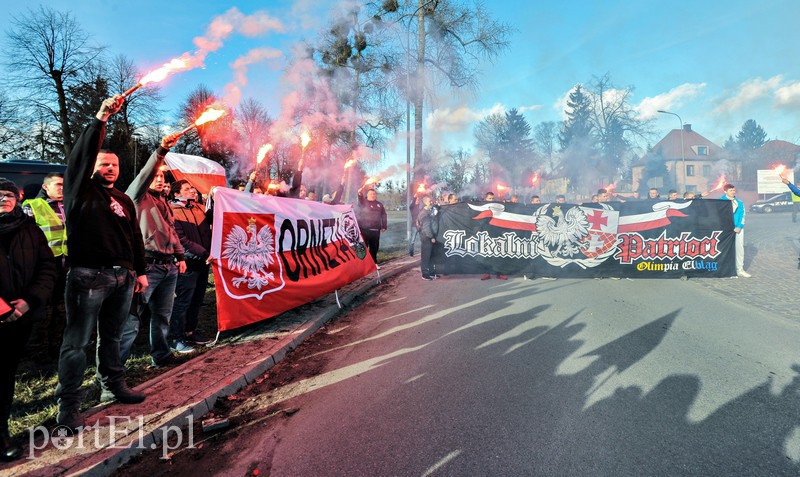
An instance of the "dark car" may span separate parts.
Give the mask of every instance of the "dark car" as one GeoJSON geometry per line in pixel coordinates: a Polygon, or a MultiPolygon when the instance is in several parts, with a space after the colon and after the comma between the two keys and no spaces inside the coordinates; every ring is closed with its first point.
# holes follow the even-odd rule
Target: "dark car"
{"type": "Polygon", "coordinates": [[[7,161],[0,161],[0,176],[12,181],[23,191],[26,198],[34,198],[40,189],[44,178],[48,173],[55,172],[65,173],[66,165],[60,164],[54,164],[43,161],[33,160],[14,159],[7,161]]]}
{"type": "Polygon", "coordinates": [[[768,199],[755,202],[756,203],[751,204],[749,210],[752,212],[766,213],[790,211],[793,206],[791,195],[791,192],[786,192],[774,196],[768,199]]]}

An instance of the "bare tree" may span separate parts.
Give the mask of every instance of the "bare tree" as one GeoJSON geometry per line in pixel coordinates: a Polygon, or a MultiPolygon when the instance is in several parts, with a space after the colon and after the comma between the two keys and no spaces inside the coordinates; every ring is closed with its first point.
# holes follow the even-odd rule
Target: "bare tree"
{"type": "Polygon", "coordinates": [[[553,173],[557,167],[556,145],[558,138],[558,123],[554,121],[546,121],[537,124],[533,130],[533,140],[535,149],[542,158],[544,164],[544,168],[547,173],[553,173]]]}
{"type": "Polygon", "coordinates": [[[372,148],[383,146],[390,134],[398,129],[402,120],[402,114],[397,89],[385,87],[396,75],[394,66],[399,62],[399,54],[389,40],[391,25],[382,18],[398,10],[397,2],[389,1],[381,4],[369,3],[367,11],[352,3],[347,11],[334,20],[319,48],[319,61],[333,91],[340,103],[351,110],[357,119],[357,124],[345,139],[354,148],[360,143],[372,148]]]}
{"type": "Polygon", "coordinates": [[[29,9],[26,14],[11,17],[12,29],[7,32],[6,65],[14,74],[7,80],[9,85],[20,91],[27,92],[24,96],[26,103],[46,112],[47,116],[60,126],[64,153],[68,155],[73,144],[73,136],[68,117],[67,98],[67,88],[77,78],[78,74],[102,52],[102,48],[90,44],[90,39],[71,14],[59,12],[48,7],[40,6],[38,10],[29,9]]]}
{"type": "MultiPolygon", "coordinates": [[[[265,107],[259,102],[252,98],[247,98],[241,102],[237,109],[237,117],[236,126],[241,138],[239,155],[243,157],[244,163],[255,160],[259,150],[263,145],[269,143],[269,129],[272,121],[265,107]]],[[[261,167],[268,171],[271,169],[271,159],[269,156],[264,160],[269,161],[261,167]]]]}
{"type": "Polygon", "coordinates": [[[454,89],[465,88],[475,88],[478,82],[478,67],[484,59],[492,59],[509,44],[507,38],[511,31],[509,26],[493,20],[485,7],[479,3],[472,7],[457,0],[408,0],[404,8],[406,17],[412,23],[408,25],[409,31],[415,28],[416,40],[415,71],[409,73],[413,79],[410,94],[414,110],[415,159],[422,157],[423,145],[422,125],[426,95],[432,95],[436,87],[447,86],[454,89]]]}
{"type": "Polygon", "coordinates": [[[3,90],[0,90],[0,151],[4,157],[14,150],[14,145],[15,139],[20,135],[17,129],[17,125],[18,118],[16,105],[10,101],[3,90]]]}
{"type": "Polygon", "coordinates": [[[438,175],[447,185],[449,189],[458,194],[464,189],[470,178],[469,170],[471,161],[471,157],[470,153],[462,148],[454,151],[448,151],[446,155],[449,161],[439,168],[438,175]]]}
{"type": "Polygon", "coordinates": [[[654,120],[640,120],[631,103],[631,98],[633,94],[633,87],[618,88],[612,83],[610,75],[607,73],[600,77],[595,77],[587,89],[592,103],[590,120],[603,157],[603,162],[607,173],[613,174],[620,169],[632,143],[640,139],[647,140],[653,135],[651,128],[654,120]]]}
{"type": "MultiPolygon", "coordinates": [[[[162,115],[164,111],[159,107],[162,97],[158,86],[151,84],[146,87],[138,89],[128,96],[118,116],[120,125],[126,136],[130,138],[139,127],[156,122],[158,117],[162,115]]],[[[104,74],[107,79],[109,92],[111,94],[121,93],[137,83],[138,79],[142,76],[142,72],[138,70],[132,60],[123,54],[112,57],[104,74]]]]}
{"type": "MultiPolygon", "coordinates": [[[[199,155],[215,161],[227,168],[232,167],[231,160],[234,154],[233,146],[238,140],[238,135],[233,127],[234,117],[230,111],[219,119],[191,129],[181,137],[176,146],[176,152],[199,155]]],[[[218,97],[205,85],[199,85],[189,95],[181,107],[178,118],[178,123],[182,125],[189,125],[195,122],[207,108],[212,106],[221,107],[218,97]]]]}

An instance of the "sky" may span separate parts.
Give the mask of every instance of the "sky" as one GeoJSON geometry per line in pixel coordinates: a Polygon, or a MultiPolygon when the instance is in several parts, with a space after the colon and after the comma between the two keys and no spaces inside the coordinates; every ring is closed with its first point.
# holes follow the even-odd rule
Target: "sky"
{"type": "MultiPolygon", "coordinates": [[[[681,124],[676,116],[656,113],[660,109],[676,113],[697,132],[721,146],[730,135],[735,136],[745,121],[753,118],[766,132],[768,137],[800,144],[800,33],[800,3],[795,0],[692,0],[608,0],[600,2],[577,0],[542,1],[508,0],[483,2],[495,18],[513,28],[509,45],[494,61],[482,64],[478,88],[467,92],[442,91],[425,115],[426,139],[446,149],[474,149],[473,128],[487,114],[519,108],[531,125],[563,119],[565,99],[576,84],[586,84],[607,73],[616,87],[633,87],[632,104],[642,119],[655,118],[656,141],[681,124]]],[[[260,22],[260,28],[235,30],[205,55],[203,67],[173,75],[162,84],[163,107],[173,112],[199,83],[221,93],[237,79],[243,96],[260,100],[275,118],[290,86],[283,78],[295,44],[304,39],[316,40],[339,2],[331,0],[263,1],[185,0],[128,2],[91,0],[43,0],[39,4],[72,14],[97,44],[105,45],[111,54],[124,53],[144,72],[186,52],[197,52],[195,37],[208,37],[212,21],[236,8],[242,17],[260,22]],[[241,61],[250,53],[251,62],[241,61]]],[[[0,7],[0,28],[4,32],[10,28],[10,18],[38,5],[33,2],[1,2],[0,7]]],[[[405,151],[400,146],[388,154],[387,162],[404,162],[405,151]]]]}

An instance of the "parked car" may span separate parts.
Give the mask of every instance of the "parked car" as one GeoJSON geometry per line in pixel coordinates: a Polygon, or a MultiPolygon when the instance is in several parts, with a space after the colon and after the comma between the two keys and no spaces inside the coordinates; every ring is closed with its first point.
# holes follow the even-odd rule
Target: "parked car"
{"type": "Polygon", "coordinates": [[[756,203],[751,204],[749,210],[752,212],[766,213],[790,211],[793,208],[791,192],[787,192],[776,195],[768,199],[755,202],[756,203]]]}
{"type": "Polygon", "coordinates": [[[6,161],[0,161],[0,176],[12,181],[23,190],[25,198],[34,198],[40,189],[44,178],[48,173],[55,172],[65,173],[66,165],[60,164],[54,164],[43,161],[18,159],[13,159],[6,161]]]}

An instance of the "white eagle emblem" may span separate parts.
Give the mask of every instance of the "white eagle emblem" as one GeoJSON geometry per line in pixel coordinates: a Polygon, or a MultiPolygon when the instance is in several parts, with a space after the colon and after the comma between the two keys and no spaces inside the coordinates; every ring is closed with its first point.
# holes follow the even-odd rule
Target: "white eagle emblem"
{"type": "Polygon", "coordinates": [[[536,222],[536,229],[543,245],[550,249],[554,257],[571,257],[579,253],[583,245],[578,242],[589,233],[589,224],[585,212],[579,207],[572,207],[564,214],[559,206],[553,206],[552,218],[546,214],[548,206],[538,208],[534,215],[536,222]],[[553,217],[557,217],[557,222],[553,217]]]}
{"type": "Polygon", "coordinates": [[[238,225],[233,226],[225,240],[222,257],[228,259],[228,268],[241,273],[241,276],[233,279],[232,284],[238,288],[241,284],[246,282],[249,289],[257,288],[259,290],[274,279],[274,273],[265,271],[274,261],[273,255],[275,250],[273,234],[267,225],[257,231],[255,219],[251,218],[247,230],[238,225]]]}

